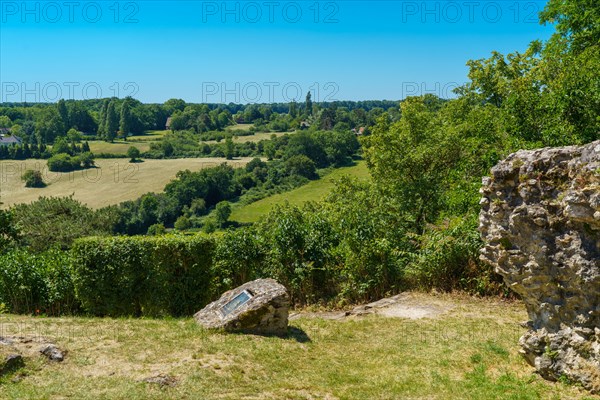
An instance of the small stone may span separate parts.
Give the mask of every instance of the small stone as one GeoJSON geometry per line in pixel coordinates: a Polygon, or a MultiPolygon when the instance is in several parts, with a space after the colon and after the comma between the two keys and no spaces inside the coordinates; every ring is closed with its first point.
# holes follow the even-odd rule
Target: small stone
{"type": "Polygon", "coordinates": [[[43,346],[40,350],[40,353],[48,358],[50,361],[61,362],[64,360],[64,353],[58,348],[54,345],[52,344],[51,344],[43,346]]]}

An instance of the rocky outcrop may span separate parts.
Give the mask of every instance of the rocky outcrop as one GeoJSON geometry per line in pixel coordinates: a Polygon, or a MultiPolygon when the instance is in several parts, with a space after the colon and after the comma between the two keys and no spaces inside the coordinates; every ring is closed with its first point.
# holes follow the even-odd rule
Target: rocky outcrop
{"type": "Polygon", "coordinates": [[[529,315],[529,330],[521,339],[522,352],[528,361],[547,379],[564,378],[578,382],[597,393],[600,389],[600,141],[586,145],[515,152],[493,168],[491,177],[483,178],[480,220],[480,231],[485,243],[481,257],[495,267],[496,271],[502,275],[507,285],[522,297],[529,315]]]}
{"type": "Polygon", "coordinates": [[[221,329],[227,331],[236,331],[252,333],[283,335],[287,333],[290,299],[285,287],[272,279],[258,279],[231,290],[223,294],[220,299],[208,305],[193,316],[199,324],[208,329],[221,329]]]}

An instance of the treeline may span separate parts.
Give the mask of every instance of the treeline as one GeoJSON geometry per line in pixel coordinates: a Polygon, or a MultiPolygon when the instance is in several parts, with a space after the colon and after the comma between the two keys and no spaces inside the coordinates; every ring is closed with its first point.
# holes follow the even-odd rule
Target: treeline
{"type": "Polygon", "coordinates": [[[111,141],[118,138],[125,139],[130,135],[138,135],[150,130],[163,130],[167,125],[168,117],[171,131],[191,131],[197,134],[221,130],[237,123],[254,124],[254,130],[269,130],[275,132],[284,132],[312,126],[322,130],[330,130],[336,126],[348,129],[371,126],[377,117],[387,110],[397,114],[397,102],[382,101],[312,103],[309,92],[305,104],[252,104],[248,105],[230,104],[189,104],[180,99],[171,99],[162,104],[144,104],[130,97],[123,99],[116,98],[92,100],[61,100],[56,104],[39,103],[35,104],[0,103],[0,129],[10,129],[10,133],[23,139],[25,144],[53,144],[56,138],[66,136],[71,129],[86,135],[90,139],[100,139],[111,141]]]}

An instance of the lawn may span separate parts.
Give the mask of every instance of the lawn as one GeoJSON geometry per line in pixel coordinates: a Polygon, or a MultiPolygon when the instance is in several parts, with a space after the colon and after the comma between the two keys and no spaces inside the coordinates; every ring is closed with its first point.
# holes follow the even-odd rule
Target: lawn
{"type": "Polygon", "coordinates": [[[328,194],[333,187],[333,182],[346,174],[360,179],[371,179],[368,170],[364,161],[360,161],[355,166],[340,168],[335,170],[319,180],[312,181],[305,185],[288,192],[274,195],[247,205],[240,206],[236,205],[232,208],[231,220],[243,223],[257,222],[263,216],[268,213],[275,204],[282,204],[288,202],[293,205],[299,206],[308,201],[318,201],[328,194]]]}
{"type": "Polygon", "coordinates": [[[23,370],[0,379],[0,399],[233,399],[518,399],[599,399],[574,386],[543,381],[519,354],[518,338],[525,331],[518,323],[526,318],[523,305],[488,299],[476,299],[462,295],[417,295],[424,301],[446,302],[451,310],[433,319],[407,319],[376,316],[354,317],[341,320],[302,317],[291,322],[293,329],[287,338],[207,332],[196,325],[192,319],[164,319],[54,318],[2,315],[0,319],[3,334],[49,338],[68,351],[65,362],[52,364],[37,357],[29,358],[23,370]],[[174,378],[175,385],[162,387],[142,380],[160,374],[174,378]]]}
{"type": "MultiPolygon", "coordinates": [[[[68,196],[72,194],[75,199],[79,200],[93,208],[97,208],[122,202],[128,200],[133,200],[148,192],[162,192],[166,184],[175,177],[178,171],[188,169],[193,171],[215,166],[227,160],[223,158],[191,158],[185,159],[147,160],[140,163],[129,163],[127,159],[96,159],[97,168],[67,173],[60,173],[48,172],[46,160],[7,161],[0,161],[0,199],[3,208],[16,203],[26,203],[31,202],[42,196],[68,196]],[[20,178],[27,169],[41,170],[45,181],[49,185],[44,188],[26,188],[20,178]]],[[[232,165],[238,167],[243,166],[252,159],[250,157],[228,161],[232,165]]]]}

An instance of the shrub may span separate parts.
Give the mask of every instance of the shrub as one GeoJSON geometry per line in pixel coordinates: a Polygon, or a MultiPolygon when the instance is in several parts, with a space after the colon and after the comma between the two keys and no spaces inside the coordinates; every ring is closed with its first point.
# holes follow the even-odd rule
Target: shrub
{"type": "Polygon", "coordinates": [[[147,234],[152,236],[156,236],[164,234],[166,231],[165,226],[161,223],[151,225],[148,229],[147,234]]]}
{"type": "Polygon", "coordinates": [[[26,170],[24,174],[22,175],[22,179],[25,183],[25,187],[32,188],[42,188],[46,186],[40,171],[32,170],[26,170]]]}
{"type": "Polygon", "coordinates": [[[76,312],[79,308],[79,304],[75,297],[70,271],[71,267],[71,260],[68,253],[54,250],[39,254],[33,254],[22,250],[10,252],[0,256],[0,303],[4,303],[10,312],[17,313],[42,313],[48,315],[56,315],[76,312]]]}
{"type": "Polygon", "coordinates": [[[175,316],[190,315],[204,306],[217,294],[211,289],[214,240],[204,235],[185,236],[165,235],[157,237],[140,236],[136,237],[94,237],[82,239],[75,242],[72,251],[74,263],[73,278],[76,293],[82,304],[85,311],[95,315],[118,316],[159,316],[170,315],[175,316]]]}
{"type": "Polygon", "coordinates": [[[127,157],[130,158],[130,162],[136,162],[137,158],[139,158],[141,154],[140,150],[136,147],[134,146],[130,146],[127,152],[127,157]]]}
{"type": "Polygon", "coordinates": [[[290,175],[299,175],[305,177],[309,179],[315,179],[318,177],[316,171],[316,166],[314,162],[308,157],[304,155],[295,155],[286,160],[285,163],[286,172],[290,175]]]}
{"type": "Polygon", "coordinates": [[[477,216],[476,214],[448,221],[446,226],[431,228],[420,237],[421,248],[413,256],[407,267],[406,273],[411,286],[423,288],[434,288],[446,291],[461,289],[474,294],[485,295],[501,294],[504,290],[501,277],[493,272],[492,267],[479,262],[479,250],[482,245],[481,239],[477,230],[477,216]]]}
{"type": "Polygon", "coordinates": [[[188,217],[184,216],[180,216],[176,221],[174,225],[175,229],[180,230],[180,231],[189,229],[192,225],[190,220],[188,217]]]}
{"type": "Polygon", "coordinates": [[[230,203],[226,201],[222,201],[217,204],[215,210],[215,217],[216,221],[219,226],[219,227],[223,227],[229,218],[232,212],[230,203]]]}
{"type": "Polygon", "coordinates": [[[72,157],[69,155],[64,153],[60,153],[53,156],[48,160],[48,167],[50,171],[57,172],[69,172],[80,168],[80,160],[76,157],[72,157]]]}
{"type": "Polygon", "coordinates": [[[94,211],[71,197],[57,198],[41,197],[37,200],[29,204],[23,203],[15,206],[10,210],[14,220],[14,226],[18,226],[21,244],[28,246],[30,251],[43,251],[55,246],[67,249],[74,239],[86,236],[107,234],[111,232],[113,222],[115,218],[110,209],[94,211]]]}

